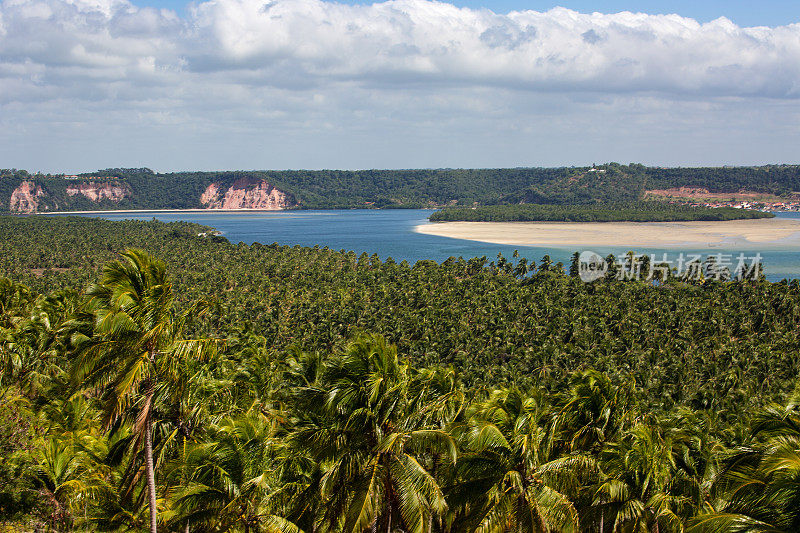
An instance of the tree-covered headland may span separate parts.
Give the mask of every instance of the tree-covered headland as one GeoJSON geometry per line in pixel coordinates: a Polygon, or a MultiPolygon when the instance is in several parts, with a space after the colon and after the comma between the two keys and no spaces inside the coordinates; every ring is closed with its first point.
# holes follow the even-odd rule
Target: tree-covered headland
{"type": "Polygon", "coordinates": [[[433,222],[456,221],[495,222],[528,222],[539,221],[562,222],[617,222],[621,221],[640,222],[748,220],[775,217],[772,213],[747,209],[739,209],[727,207],[717,208],[692,207],[684,204],[668,204],[654,201],[644,202],[621,204],[568,205],[512,204],[471,208],[447,208],[433,213],[429,218],[433,222]]]}
{"type": "Polygon", "coordinates": [[[601,280],[585,284],[546,257],[405,262],[325,248],[231,243],[189,223],[117,222],[78,218],[0,217],[0,524],[15,531],[457,532],[634,531],[797,531],[800,524],[798,375],[800,288],[797,282],[687,280],[601,280]]]}

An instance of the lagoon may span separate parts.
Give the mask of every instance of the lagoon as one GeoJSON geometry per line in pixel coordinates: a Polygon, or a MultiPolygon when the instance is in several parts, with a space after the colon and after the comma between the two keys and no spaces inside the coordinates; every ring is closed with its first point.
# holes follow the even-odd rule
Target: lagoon
{"type": "MultiPolygon", "coordinates": [[[[149,211],[92,213],[83,215],[112,220],[127,219],[173,221],[182,220],[215,227],[232,242],[269,244],[275,242],[284,245],[319,246],[371,254],[376,253],[383,259],[391,257],[397,261],[407,260],[412,263],[426,258],[440,262],[452,256],[467,258],[485,256],[491,261],[500,253],[510,258],[515,249],[522,256],[538,262],[543,255],[549,254],[553,260],[568,264],[571,253],[585,249],[572,246],[517,246],[489,243],[424,234],[414,230],[417,226],[426,224],[431,210],[328,210],[330,211],[220,212],[198,211],[164,212],[149,211]]],[[[760,251],[768,280],[775,281],[786,278],[800,278],[800,249],[796,246],[788,246],[784,249],[772,249],[760,251]]],[[[668,254],[671,259],[677,252],[709,254],[725,253],[734,255],[746,251],[735,248],[690,248],[685,250],[667,249],[643,249],[634,251],[641,253],[668,254]]],[[[620,256],[631,248],[604,244],[589,248],[604,256],[610,253],[620,256]]],[[[800,213],[778,213],[776,217],[800,219],[800,213]]],[[[746,253],[750,257],[759,250],[747,249],[746,253]]]]}

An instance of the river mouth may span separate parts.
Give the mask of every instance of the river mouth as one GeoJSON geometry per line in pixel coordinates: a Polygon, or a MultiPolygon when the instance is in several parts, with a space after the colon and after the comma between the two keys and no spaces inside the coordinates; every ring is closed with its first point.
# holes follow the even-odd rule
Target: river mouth
{"type": "MultiPolygon", "coordinates": [[[[720,244],[682,242],[672,247],[624,245],[619,240],[572,243],[555,240],[545,245],[506,244],[431,234],[426,228],[438,231],[444,223],[428,223],[431,210],[372,210],[355,210],[218,211],[214,210],[188,211],[145,211],[85,213],[79,215],[114,220],[134,219],[141,220],[157,219],[165,222],[186,221],[214,227],[232,242],[329,247],[335,250],[353,251],[358,254],[378,255],[382,261],[389,257],[398,262],[405,260],[412,264],[420,260],[444,261],[450,257],[471,258],[485,256],[489,262],[497,259],[498,253],[510,259],[516,250],[520,256],[539,262],[544,255],[549,255],[553,261],[569,265],[572,252],[590,250],[605,256],[610,253],[619,256],[629,251],[652,254],[687,252],[708,255],[719,253],[736,254],[747,251],[748,255],[761,252],[767,280],[776,281],[786,278],[800,278],[800,245],[784,242],[762,243],[744,246],[730,239],[720,244]]],[[[760,219],[764,221],[787,220],[800,223],[800,213],[777,213],[775,219],[760,219]]],[[[737,220],[710,224],[729,224],[737,220]]]]}

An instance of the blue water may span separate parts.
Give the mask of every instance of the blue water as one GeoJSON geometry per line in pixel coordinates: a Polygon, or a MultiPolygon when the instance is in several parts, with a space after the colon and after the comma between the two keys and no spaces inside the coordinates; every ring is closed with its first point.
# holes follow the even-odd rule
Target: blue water
{"type": "MultiPolygon", "coordinates": [[[[317,245],[369,254],[377,253],[382,259],[391,257],[397,261],[407,260],[411,263],[423,259],[430,259],[440,262],[452,256],[467,258],[485,256],[492,261],[500,253],[510,258],[514,250],[518,250],[521,256],[537,261],[547,253],[555,261],[562,261],[566,266],[575,247],[551,248],[501,245],[426,235],[415,232],[413,227],[427,223],[431,210],[332,210],[328,211],[303,211],[224,213],[202,212],[162,212],[110,213],[87,215],[112,220],[134,219],[145,220],[155,218],[162,221],[188,221],[214,227],[233,243],[243,242],[249,244],[254,242],[309,246],[317,245]]],[[[786,278],[800,278],[800,248],[781,251],[760,251],[767,278],[774,281],[786,278]]],[[[725,253],[737,256],[740,250],[715,248],[711,249],[663,250],[635,250],[642,253],[668,254],[668,259],[673,260],[680,251],[708,254],[725,253]]],[[[597,246],[590,249],[604,256],[610,253],[620,256],[630,248],[597,246]]],[[[800,218],[800,213],[778,213],[780,218],[800,218]]],[[[753,256],[756,251],[746,251],[745,256],[753,256]]]]}

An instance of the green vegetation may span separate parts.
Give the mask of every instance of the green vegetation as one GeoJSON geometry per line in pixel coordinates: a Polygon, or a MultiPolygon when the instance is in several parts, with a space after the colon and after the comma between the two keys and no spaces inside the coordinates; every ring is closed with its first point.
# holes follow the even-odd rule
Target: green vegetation
{"type": "Polygon", "coordinates": [[[42,207],[49,210],[110,209],[184,209],[201,207],[200,197],[211,183],[218,183],[225,188],[242,178],[265,180],[288,195],[302,209],[429,207],[449,205],[467,206],[523,203],[565,205],[630,203],[643,199],[646,190],[680,187],[702,187],[712,192],[731,193],[746,190],[764,194],[787,195],[800,189],[800,166],[788,165],[756,167],[678,168],[667,169],[611,163],[594,169],[589,167],[487,169],[425,169],[421,170],[307,171],[303,170],[157,173],[145,168],[130,169],[114,168],[82,175],[76,181],[57,175],[30,174],[26,171],[0,170],[0,211],[8,211],[11,194],[23,180],[31,181],[43,189],[42,207]],[[116,182],[130,189],[131,195],[116,203],[108,199],[95,203],[81,195],[68,195],[67,186],[108,176],[119,178],[116,182]]]}
{"type": "Polygon", "coordinates": [[[585,285],[545,257],[536,263],[518,258],[423,261],[413,265],[330,249],[234,244],[217,237],[197,236],[208,229],[188,223],[116,222],[78,218],[0,217],[0,463],[0,520],[16,530],[89,531],[343,531],[462,532],[485,531],[796,531],[800,439],[797,383],[800,313],[799,283],[602,280],[585,285]]]}
{"type": "Polygon", "coordinates": [[[645,222],[684,221],[719,221],[745,219],[773,218],[775,214],[747,209],[721,208],[699,208],[676,204],[666,204],[658,202],[640,202],[632,204],[622,204],[566,206],[531,204],[521,204],[490,206],[474,208],[448,208],[435,212],[428,218],[432,221],[522,222],[543,221],[576,222],[613,222],[622,221],[645,222]]]}
{"type": "Polygon", "coordinates": [[[126,169],[112,168],[84,175],[81,180],[69,180],[61,176],[31,175],[23,171],[0,171],[0,210],[8,210],[10,195],[24,178],[38,185],[48,194],[44,204],[51,210],[93,209],[188,209],[201,208],[200,197],[210,184],[219,183],[223,190],[241,178],[262,179],[290,195],[301,209],[333,209],[403,207],[418,208],[455,202],[470,205],[474,202],[494,203],[538,181],[548,182],[574,174],[574,169],[535,169],[416,170],[316,171],[189,172],[158,174],[148,169],[126,169]],[[131,189],[133,195],[117,203],[106,200],[96,204],[80,195],[69,196],[66,192],[67,186],[106,176],[114,176],[131,189]]]}
{"type": "Polygon", "coordinates": [[[662,189],[681,186],[704,188],[712,192],[724,193],[737,192],[741,190],[747,190],[764,194],[785,195],[800,191],[800,167],[796,165],[769,165],[758,167],[734,167],[674,168],[644,168],[643,171],[647,178],[647,189],[662,189]]]}

